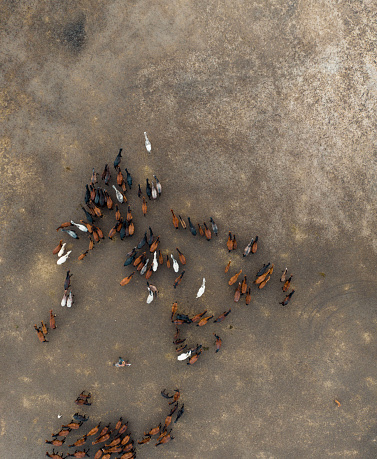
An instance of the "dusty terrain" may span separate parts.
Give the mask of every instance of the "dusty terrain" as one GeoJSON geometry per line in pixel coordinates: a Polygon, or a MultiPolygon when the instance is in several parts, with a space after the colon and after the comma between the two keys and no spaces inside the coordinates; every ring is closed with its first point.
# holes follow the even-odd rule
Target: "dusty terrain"
{"type": "MultiPolygon", "coordinates": [[[[377,68],[376,59],[377,9],[373,1],[308,1],[182,0],[33,2],[2,0],[1,7],[1,209],[1,368],[0,457],[9,459],[40,458],[53,449],[43,443],[78,411],[73,401],[83,389],[93,392],[93,405],[82,411],[90,416],[85,431],[101,421],[114,423],[123,415],[135,440],[166,416],[166,403],[159,391],[180,387],[186,412],[173,429],[174,442],[156,449],[152,443],[138,448],[137,458],[238,459],[351,457],[364,459],[377,457],[376,282],[376,134],[377,68]],[[135,185],[128,195],[137,229],[134,238],[102,241],[81,263],[76,259],[88,246],[84,236],[77,241],[54,231],[61,222],[84,217],[80,208],[93,166],[100,173],[106,163],[112,164],[119,148],[124,148],[122,167],[130,169],[135,185]],[[127,252],[138,242],[149,224],[160,238],[162,251],[176,254],[177,245],[187,257],[186,276],[177,290],[173,290],[174,273],[162,267],[150,279],[161,290],[158,299],[148,306],[145,280],[138,275],[126,288],[118,284],[132,269],[122,267],[127,252]],[[172,301],[178,301],[180,311],[193,314],[206,309],[215,316],[232,307],[232,312],[223,323],[182,329],[192,345],[201,342],[208,348],[192,368],[177,361],[172,338],[175,329],[169,320],[172,301]],[[262,263],[274,262],[276,271],[263,291],[254,290],[251,305],[233,303],[234,288],[227,285],[228,278],[241,268],[251,282],[262,263]],[[172,225],[170,210],[201,223],[213,216],[219,227],[219,236],[208,242],[172,225]],[[135,186],[156,174],[162,182],[163,194],[143,218],[135,186]],[[58,329],[48,335],[49,344],[39,343],[32,324],[47,321],[50,308],[56,312],[58,329]],[[288,265],[296,292],[288,308],[278,304],[284,298],[278,276],[288,265]],[[66,269],[71,269],[76,303],[71,310],[60,307],[66,269]],[[51,253],[61,236],[73,250],[71,259],[60,267],[51,253]],[[256,254],[243,260],[242,249],[257,234],[261,240],[256,254]],[[236,234],[240,249],[229,255],[225,246],[228,230],[236,234]],[[133,365],[119,370],[112,366],[120,354],[133,365]],[[215,355],[213,331],[223,339],[222,351],[215,355]],[[204,276],[208,284],[201,299],[194,298],[204,276]],[[147,131],[153,147],[150,156],[145,149],[143,131],[147,131]],[[229,259],[233,260],[228,276],[223,271],[229,259]]],[[[107,211],[99,226],[108,232],[113,224],[114,215],[107,211]]]]}

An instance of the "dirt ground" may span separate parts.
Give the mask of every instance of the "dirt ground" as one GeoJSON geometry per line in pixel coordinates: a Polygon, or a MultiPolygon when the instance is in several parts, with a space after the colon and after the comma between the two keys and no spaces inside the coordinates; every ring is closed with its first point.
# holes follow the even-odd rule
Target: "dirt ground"
{"type": "MultiPolygon", "coordinates": [[[[174,442],[156,448],[153,443],[137,447],[137,458],[234,459],[377,457],[377,392],[376,193],[377,9],[374,1],[310,1],[182,0],[76,1],[54,2],[1,0],[1,10],[1,212],[1,366],[0,457],[9,459],[40,458],[53,449],[44,442],[78,411],[90,418],[77,432],[71,432],[65,446],[55,450],[66,454],[74,441],[98,423],[114,425],[122,415],[136,443],[145,431],[164,421],[169,408],[159,391],[180,388],[186,412],[173,427],[174,442]],[[123,148],[122,168],[130,170],[135,184],[127,193],[136,229],[133,238],[100,241],[82,262],[76,259],[89,245],[85,235],[76,241],[55,230],[62,221],[83,219],[81,208],[93,166],[100,174],[107,162],[111,165],[111,185],[116,182],[112,164],[119,149],[123,148]],[[188,259],[182,284],[174,290],[175,273],[163,266],[149,279],[161,290],[158,298],[148,305],[146,282],[138,273],[125,288],[118,283],[133,270],[122,263],[150,225],[160,240],[161,252],[175,254],[178,246],[188,259]],[[180,332],[191,346],[201,342],[205,350],[193,367],[177,361],[170,314],[173,301],[179,302],[179,312],[193,315],[206,309],[216,317],[229,308],[233,310],[224,322],[200,327],[183,325],[180,332]],[[251,304],[233,302],[234,286],[228,287],[229,277],[242,269],[250,285],[260,267],[270,261],[276,266],[270,281],[262,291],[253,286],[251,304]],[[170,209],[199,224],[214,217],[220,233],[210,241],[173,227],[170,209]],[[136,189],[155,173],[164,187],[160,199],[148,203],[148,215],[144,219],[136,189]],[[287,265],[296,292],[287,308],[278,304],[284,297],[278,277],[287,265]],[[51,307],[56,314],[57,329],[49,332],[47,344],[40,343],[32,325],[48,320],[51,307]],[[60,306],[66,269],[71,269],[75,303],[71,310],[60,306]],[[59,267],[52,252],[61,237],[72,251],[70,259],[59,267]],[[82,389],[92,392],[92,405],[80,409],[73,402],[82,389]],[[254,235],[259,235],[258,253],[243,259],[242,250],[254,235]],[[228,230],[237,235],[238,250],[229,254],[226,247],[228,230]],[[133,365],[118,369],[112,365],[120,355],[133,365]],[[201,299],[194,298],[204,276],[207,289],[201,299]],[[215,353],[214,332],[222,338],[221,352],[215,353]],[[151,155],[144,148],[144,130],[152,143],[151,155]],[[223,273],[228,260],[233,260],[228,274],[223,273]]],[[[114,224],[114,212],[106,210],[98,224],[106,234],[114,224]]]]}

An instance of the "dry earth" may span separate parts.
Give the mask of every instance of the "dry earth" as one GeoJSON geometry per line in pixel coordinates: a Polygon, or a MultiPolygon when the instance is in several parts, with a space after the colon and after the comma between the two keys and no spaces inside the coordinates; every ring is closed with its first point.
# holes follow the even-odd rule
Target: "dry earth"
{"type": "MultiPolygon", "coordinates": [[[[47,450],[44,441],[76,412],[73,400],[83,388],[93,393],[93,405],[84,411],[91,417],[85,429],[101,421],[115,423],[120,415],[127,419],[135,439],[166,416],[166,402],[158,393],[180,387],[186,412],[173,429],[174,441],[160,449],[151,444],[138,448],[138,458],[242,459],[293,458],[373,458],[377,457],[376,284],[376,195],[377,7],[371,0],[328,1],[158,0],[41,2],[2,0],[1,6],[1,160],[1,369],[0,456],[7,459],[42,458],[47,450]],[[136,227],[134,239],[103,241],[80,263],[76,257],[88,246],[84,236],[77,242],[62,236],[73,249],[71,260],[59,267],[51,253],[61,236],[54,229],[63,221],[82,218],[80,207],[93,166],[101,172],[105,163],[112,163],[120,147],[124,149],[123,167],[128,167],[137,185],[155,173],[163,184],[163,197],[151,205],[144,220],[135,189],[128,193],[136,227]],[[173,290],[174,273],[162,267],[152,278],[162,293],[150,306],[146,304],[146,285],[139,276],[123,289],[118,282],[131,271],[123,267],[124,258],[149,224],[161,238],[161,250],[174,252],[177,245],[187,256],[186,274],[181,286],[173,290]],[[222,323],[184,330],[192,343],[201,342],[209,348],[192,368],[176,360],[172,337],[175,329],[169,321],[171,303],[177,299],[181,311],[193,314],[206,308],[216,316],[231,306],[232,314],[222,323]],[[254,290],[251,304],[246,308],[243,299],[236,305],[223,268],[232,259],[231,275],[241,268],[251,281],[262,263],[275,262],[276,271],[263,291],[254,290]],[[172,227],[170,208],[197,223],[213,217],[221,230],[218,238],[209,242],[172,227]],[[56,311],[58,329],[49,335],[49,344],[39,344],[32,324],[47,320],[50,307],[56,311]],[[278,304],[283,297],[278,277],[286,265],[294,275],[295,296],[287,309],[278,304]],[[76,303],[71,311],[60,307],[65,270],[71,268],[76,303]],[[242,259],[242,249],[256,233],[261,238],[257,255],[242,259]],[[225,244],[228,230],[236,233],[240,249],[229,257],[225,244]],[[111,364],[121,355],[133,362],[131,368],[115,369],[111,364]],[[215,355],[213,331],[222,336],[223,348],[215,355]],[[152,154],[148,156],[142,140],[146,130],[152,143],[152,154]],[[203,277],[208,281],[204,297],[194,299],[203,277]]],[[[101,227],[108,232],[114,219],[107,211],[101,227]]]]}

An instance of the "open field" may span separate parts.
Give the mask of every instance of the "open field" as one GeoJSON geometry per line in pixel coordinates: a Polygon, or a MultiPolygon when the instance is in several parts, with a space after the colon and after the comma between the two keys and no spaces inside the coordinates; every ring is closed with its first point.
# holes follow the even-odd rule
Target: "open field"
{"type": "MultiPolygon", "coordinates": [[[[377,328],[376,233],[377,149],[376,129],[377,69],[376,59],[377,7],[372,1],[328,1],[160,0],[36,2],[1,0],[0,144],[1,204],[0,210],[1,338],[0,458],[38,459],[53,448],[43,443],[78,411],[91,416],[85,426],[68,437],[68,445],[100,421],[114,425],[121,415],[127,420],[134,440],[166,418],[168,408],[159,391],[180,388],[186,412],[173,428],[174,441],[155,449],[154,442],[137,447],[137,458],[236,459],[377,458],[377,328]],[[76,259],[89,245],[84,235],[77,241],[55,231],[62,221],[83,219],[81,207],[93,167],[101,174],[106,162],[111,166],[111,185],[116,183],[112,162],[123,147],[122,171],[126,166],[133,176],[133,187],[127,193],[136,229],[133,238],[100,241],[82,262],[76,259]],[[160,238],[162,252],[175,254],[178,246],[188,259],[182,284],[172,288],[177,274],[161,266],[149,281],[160,289],[159,297],[147,305],[146,280],[137,274],[127,287],[118,282],[133,271],[123,266],[125,256],[139,241],[149,225],[160,238]],[[172,340],[176,327],[169,321],[173,301],[190,316],[206,309],[216,317],[231,307],[232,313],[220,324],[180,327],[190,346],[201,342],[206,349],[193,367],[178,361],[172,340]],[[242,269],[250,284],[259,268],[269,261],[276,266],[269,283],[260,291],[253,285],[251,304],[233,302],[235,285],[228,287],[229,277],[242,269]],[[170,209],[197,224],[215,218],[220,233],[210,241],[173,227],[170,209]],[[147,217],[143,217],[136,189],[155,173],[164,187],[160,199],[148,203],[147,217]],[[293,274],[292,285],[296,292],[288,307],[278,305],[284,297],[279,278],[286,265],[293,274]],[[48,344],[40,343],[32,326],[48,319],[52,307],[58,327],[47,335],[48,344]],[[75,303],[71,310],[60,306],[66,269],[71,269],[75,303]],[[70,259],[60,267],[51,251],[62,237],[72,251],[70,259]],[[92,405],[81,410],[73,402],[82,389],[92,392],[92,405]],[[257,254],[243,258],[241,252],[254,235],[260,236],[257,254]],[[226,247],[228,231],[237,234],[238,250],[229,254],[226,247]],[[113,368],[119,355],[133,363],[129,368],[113,368]],[[194,298],[204,276],[207,289],[201,299],[194,298]],[[222,338],[221,352],[215,353],[213,332],[222,338]],[[151,155],[144,149],[144,130],[152,143],[151,155]],[[228,275],[223,270],[230,259],[232,263],[228,275]]],[[[106,235],[114,224],[114,212],[105,210],[103,219],[96,221],[106,235]]]]}

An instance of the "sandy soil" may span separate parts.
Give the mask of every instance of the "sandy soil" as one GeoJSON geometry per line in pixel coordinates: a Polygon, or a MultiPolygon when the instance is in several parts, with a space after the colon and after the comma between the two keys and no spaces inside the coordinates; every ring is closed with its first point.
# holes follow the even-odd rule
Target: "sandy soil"
{"type": "MultiPolygon", "coordinates": [[[[169,408],[159,391],[180,388],[186,412],[173,427],[174,441],[155,449],[154,442],[137,448],[137,458],[243,459],[348,457],[365,459],[377,457],[376,284],[376,135],[377,68],[375,59],[376,7],[373,2],[297,1],[193,0],[36,2],[3,0],[0,4],[2,64],[0,101],[2,128],[0,140],[1,196],[1,373],[0,456],[9,459],[40,458],[53,449],[44,442],[78,411],[90,416],[88,423],[68,436],[69,445],[100,421],[114,425],[121,415],[128,420],[133,439],[140,440],[144,432],[164,420],[169,408]],[[128,167],[135,184],[127,193],[135,224],[135,235],[122,241],[105,239],[81,262],[76,259],[89,245],[85,235],[77,241],[55,231],[61,222],[83,218],[81,207],[93,167],[101,173],[106,163],[112,164],[119,148],[123,148],[122,168],[128,167]],[[174,290],[175,273],[163,266],[150,278],[161,294],[148,306],[146,282],[139,274],[124,288],[118,282],[133,271],[122,263],[150,225],[160,238],[162,253],[175,255],[178,246],[187,258],[183,283],[174,290]],[[180,327],[190,346],[201,342],[206,349],[193,367],[177,361],[170,315],[172,302],[178,301],[180,312],[192,315],[207,309],[215,317],[229,308],[233,310],[224,322],[198,327],[187,325],[180,327]],[[251,283],[260,267],[270,261],[276,266],[270,281],[261,292],[253,285],[251,304],[233,302],[234,286],[228,287],[229,277],[241,269],[251,283]],[[210,241],[173,227],[170,208],[186,219],[189,215],[195,224],[215,218],[220,233],[210,241]],[[157,174],[164,192],[143,217],[136,189],[157,174]],[[49,332],[47,344],[40,343],[32,325],[48,320],[50,308],[56,313],[57,329],[49,332]],[[287,265],[295,295],[287,308],[278,304],[284,297],[278,277],[287,265]],[[71,310],[60,306],[66,269],[71,269],[75,303],[71,310]],[[62,237],[73,255],[60,267],[52,251],[62,237]],[[83,389],[92,392],[92,405],[79,411],[73,401],[83,389]],[[242,249],[254,235],[260,236],[257,254],[242,258],[242,249]],[[228,230],[237,235],[238,250],[229,254],[226,247],[228,230]],[[119,355],[133,363],[128,369],[113,366],[119,355]],[[194,298],[204,276],[207,282],[204,296],[194,298]],[[147,131],[153,148],[149,155],[145,148],[143,132],[147,131]],[[221,352],[215,353],[214,332],[222,338],[221,352]],[[223,273],[228,260],[233,260],[228,274],[223,273]]],[[[98,224],[106,234],[114,224],[114,212],[106,210],[98,224]]],[[[68,453],[67,446],[55,450],[68,453]]]]}

